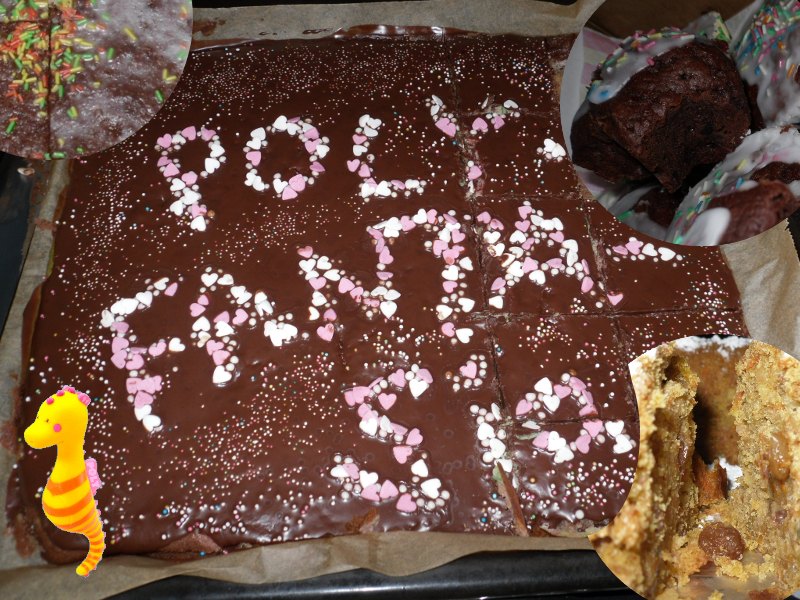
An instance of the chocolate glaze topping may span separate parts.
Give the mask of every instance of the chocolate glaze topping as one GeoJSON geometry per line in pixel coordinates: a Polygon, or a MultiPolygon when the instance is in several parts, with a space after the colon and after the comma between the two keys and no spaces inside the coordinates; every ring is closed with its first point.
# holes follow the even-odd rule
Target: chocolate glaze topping
{"type": "MultiPolygon", "coordinates": [[[[581,532],[607,522],[623,504],[636,465],[638,425],[625,363],[630,342],[620,325],[629,318],[654,320],[680,313],[669,338],[715,329],[718,315],[736,315],[735,333],[744,333],[736,287],[718,251],[657,250],[655,261],[614,218],[596,223],[598,210],[584,200],[560,138],[553,57],[563,61],[565,41],[431,32],[426,35],[341,36],[316,40],[264,41],[193,52],[179,87],[153,121],[118,147],[74,163],[57,231],[52,273],[32,305],[30,349],[16,421],[20,429],[31,420],[43,395],[68,382],[93,396],[86,447],[106,484],[97,493],[107,532],[108,552],[180,554],[364,531],[405,529],[516,534],[514,516],[499,492],[498,481],[510,481],[531,531],[581,532]],[[625,259],[615,263],[606,249],[629,248],[625,259]],[[490,49],[492,61],[477,60],[490,49]]],[[[55,453],[21,448],[11,508],[34,523],[51,560],[70,560],[82,542],[41,522],[37,504],[55,453]]]]}

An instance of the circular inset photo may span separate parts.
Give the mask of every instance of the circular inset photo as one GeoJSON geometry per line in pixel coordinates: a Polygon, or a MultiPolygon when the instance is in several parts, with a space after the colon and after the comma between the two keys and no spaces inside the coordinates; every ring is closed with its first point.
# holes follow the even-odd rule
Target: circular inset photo
{"type": "Polygon", "coordinates": [[[752,237],[776,225],[800,207],[800,52],[800,0],[765,0],[750,4],[737,0],[720,2],[719,12],[701,12],[701,8],[671,11],[670,22],[654,22],[652,17],[625,0],[608,0],[583,29],[570,55],[562,91],[562,119],[569,152],[585,184],[601,204],[617,218],[639,232],[669,243],[705,246],[732,243],[752,237]]]}
{"type": "Polygon", "coordinates": [[[627,502],[608,527],[589,537],[602,560],[624,583],[646,598],[784,598],[800,587],[800,433],[800,362],[775,347],[743,337],[689,337],[657,347],[630,363],[630,368],[639,410],[641,430],[638,468],[627,502]]]}
{"type": "Polygon", "coordinates": [[[113,146],[134,133],[151,119],[171,93],[183,71],[191,43],[192,7],[190,0],[0,0],[0,150],[23,157],[40,159],[70,158],[91,154],[113,146]]]}

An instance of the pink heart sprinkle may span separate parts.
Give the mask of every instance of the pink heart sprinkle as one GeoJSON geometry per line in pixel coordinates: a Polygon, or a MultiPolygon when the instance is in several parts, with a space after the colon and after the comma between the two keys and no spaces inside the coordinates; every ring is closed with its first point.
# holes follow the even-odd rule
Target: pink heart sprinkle
{"type": "Polygon", "coordinates": [[[537,270],[539,265],[536,261],[527,256],[523,262],[523,273],[528,273],[532,271],[537,270]]]}
{"type": "Polygon", "coordinates": [[[351,407],[357,404],[362,404],[367,397],[371,394],[371,390],[364,386],[359,386],[345,391],[344,395],[346,403],[351,407]]]}
{"type": "Polygon", "coordinates": [[[197,303],[192,303],[190,306],[190,312],[192,317],[196,317],[203,313],[205,311],[205,307],[197,303]]]}
{"type": "Polygon", "coordinates": [[[419,379],[429,384],[433,384],[433,378],[429,370],[425,368],[422,368],[417,371],[416,376],[419,379]]]}
{"type": "Polygon", "coordinates": [[[356,464],[352,463],[343,463],[342,465],[350,479],[355,480],[359,480],[359,470],[356,464]]]}
{"type": "Polygon", "coordinates": [[[113,353],[116,353],[124,349],[129,347],[129,342],[126,338],[122,337],[113,337],[111,347],[113,353]]]}
{"type": "Polygon", "coordinates": [[[320,137],[318,131],[316,127],[312,127],[305,132],[305,137],[309,139],[317,139],[320,137]]]}
{"type": "Polygon", "coordinates": [[[496,115],[498,116],[495,116],[492,122],[494,126],[495,130],[498,130],[505,125],[505,120],[502,116],[496,115]]]}
{"type": "Polygon", "coordinates": [[[165,168],[163,174],[165,178],[170,178],[175,176],[179,174],[179,171],[176,165],[171,161],[165,168]]]}
{"type": "Polygon", "coordinates": [[[491,215],[486,211],[484,211],[478,215],[476,219],[479,223],[486,224],[490,223],[491,219],[491,215]]]}
{"type": "Polygon", "coordinates": [[[125,364],[125,368],[129,370],[138,370],[144,365],[144,361],[141,355],[137,354],[132,356],[125,364]]]}
{"type": "Polygon", "coordinates": [[[518,212],[521,218],[524,219],[528,217],[533,211],[532,207],[528,205],[523,205],[518,207],[518,212]]]}
{"type": "Polygon", "coordinates": [[[406,188],[405,184],[403,181],[397,180],[391,180],[391,184],[396,188],[400,190],[405,190],[406,188]]]}
{"type": "Polygon", "coordinates": [[[353,139],[354,144],[359,145],[363,144],[367,139],[367,137],[363,135],[355,134],[354,134],[352,139],[353,139]]]}
{"type": "Polygon", "coordinates": [[[401,227],[405,233],[413,229],[416,227],[416,223],[410,218],[406,214],[400,218],[401,227]]]}
{"type": "Polygon", "coordinates": [[[318,290],[322,288],[326,285],[327,281],[324,277],[317,277],[310,280],[309,279],[309,283],[314,290],[318,290]]]}
{"type": "Polygon", "coordinates": [[[368,178],[372,176],[372,173],[370,167],[365,163],[361,163],[360,167],[358,171],[358,175],[363,178],[368,178]]]}
{"type": "Polygon", "coordinates": [[[206,344],[206,349],[209,355],[213,354],[216,351],[220,350],[224,348],[224,344],[220,341],[211,339],[206,344]]]}
{"type": "Polygon", "coordinates": [[[400,496],[396,504],[397,510],[408,513],[412,513],[417,510],[417,506],[411,495],[407,493],[400,496]]]}
{"type": "Polygon", "coordinates": [[[212,359],[215,365],[218,366],[222,365],[225,361],[230,355],[230,352],[223,350],[218,350],[212,354],[212,359]]]}
{"type": "Polygon", "coordinates": [[[405,374],[405,370],[399,369],[392,373],[388,377],[389,382],[401,389],[405,387],[406,383],[405,374]]]}
{"type": "Polygon", "coordinates": [[[443,281],[442,285],[445,292],[449,294],[454,292],[457,287],[457,282],[447,280],[449,281],[443,281]]]}
{"type": "Polygon", "coordinates": [[[222,322],[228,323],[230,320],[230,316],[228,312],[229,311],[223,311],[213,318],[213,323],[222,322]]]}
{"type": "Polygon", "coordinates": [[[291,200],[297,198],[297,192],[291,187],[287,185],[283,190],[281,197],[282,200],[291,200]]]}
{"type": "Polygon", "coordinates": [[[384,248],[380,253],[378,258],[379,262],[385,265],[391,264],[394,260],[388,248],[384,248]]]}
{"type": "Polygon", "coordinates": [[[187,140],[192,141],[197,137],[197,131],[195,126],[190,126],[183,129],[181,133],[187,140]]]}
{"type": "Polygon", "coordinates": [[[393,447],[393,453],[397,462],[401,464],[406,464],[408,457],[412,454],[413,448],[403,445],[393,447]]]}
{"type": "Polygon", "coordinates": [[[202,127],[201,130],[201,136],[203,140],[208,141],[212,139],[216,133],[215,130],[209,129],[204,128],[206,127],[202,127]]]}
{"type": "Polygon", "coordinates": [[[335,330],[332,324],[329,323],[325,325],[318,327],[316,331],[318,336],[322,339],[326,341],[330,341],[333,337],[335,330]]]}
{"type": "Polygon", "coordinates": [[[365,488],[361,491],[361,497],[368,500],[378,502],[380,499],[379,495],[380,487],[377,483],[369,486],[365,488]]]}
{"type": "Polygon", "coordinates": [[[173,297],[176,292],[178,287],[177,283],[173,282],[168,286],[164,292],[165,295],[168,296],[173,297]]]}
{"type": "Polygon", "coordinates": [[[492,284],[491,289],[491,291],[497,291],[506,287],[506,281],[501,277],[497,277],[492,284]]]}
{"type": "Polygon", "coordinates": [[[549,432],[545,431],[541,431],[533,441],[534,446],[540,449],[545,449],[548,447],[549,439],[549,432]]]}
{"type": "Polygon", "coordinates": [[[288,183],[291,188],[297,192],[300,192],[304,190],[306,186],[306,182],[304,176],[300,174],[297,174],[290,178],[288,183]]]}
{"type": "Polygon", "coordinates": [[[551,233],[549,237],[554,241],[558,243],[560,243],[564,241],[564,236],[563,232],[559,231],[551,233]]]}
{"type": "Polygon", "coordinates": [[[612,305],[616,305],[623,299],[624,295],[623,293],[609,293],[607,296],[612,305]]]}
{"type": "Polygon", "coordinates": [[[589,434],[594,439],[604,428],[603,423],[599,420],[590,420],[583,423],[583,427],[589,434]]]}
{"type": "Polygon", "coordinates": [[[349,171],[351,172],[355,172],[359,167],[361,163],[359,159],[353,159],[347,161],[347,166],[349,171]]]}
{"type": "Polygon", "coordinates": [[[170,163],[170,159],[166,156],[162,155],[157,162],[157,166],[160,167],[164,166],[170,163]]]}
{"type": "Polygon", "coordinates": [[[466,239],[466,235],[459,229],[452,231],[451,237],[453,242],[455,243],[459,243],[465,240],[466,239]]]}
{"type": "Polygon", "coordinates": [[[444,335],[448,337],[453,337],[455,334],[455,325],[451,322],[447,322],[442,325],[441,330],[444,335]]]}
{"type": "Polygon", "coordinates": [[[412,446],[417,446],[423,442],[423,438],[418,428],[413,428],[408,434],[405,441],[407,445],[412,446]]]}
{"type": "Polygon", "coordinates": [[[246,158],[255,168],[259,165],[261,161],[262,155],[260,151],[251,151],[246,153],[246,158]]]}
{"type": "Polygon", "coordinates": [[[481,117],[477,117],[473,122],[471,127],[473,131],[480,132],[484,132],[488,131],[488,125],[486,121],[481,117]]]}
{"type": "Polygon", "coordinates": [[[456,126],[449,118],[443,117],[436,121],[435,126],[448,136],[450,137],[454,137],[456,132],[456,126]]]}
{"type": "Polygon", "coordinates": [[[238,325],[244,323],[248,318],[247,312],[242,309],[237,309],[234,317],[232,321],[234,325],[238,325]]]}
{"type": "Polygon", "coordinates": [[[397,398],[396,394],[392,393],[379,393],[378,398],[379,402],[384,409],[385,410],[389,410],[395,403],[397,398]]]}
{"type": "Polygon", "coordinates": [[[632,254],[637,255],[640,253],[640,250],[644,244],[639,239],[631,238],[625,246],[632,254]]]}
{"type": "Polygon", "coordinates": [[[557,383],[554,387],[555,394],[560,400],[566,397],[571,393],[571,389],[569,386],[565,386],[557,383]]]}
{"type": "Polygon", "coordinates": [[[515,411],[516,416],[521,416],[526,414],[530,412],[533,408],[531,403],[526,399],[521,399],[517,404],[515,411]]]}
{"type": "Polygon", "coordinates": [[[156,357],[164,353],[167,347],[166,343],[164,341],[160,341],[154,344],[153,344],[148,348],[148,352],[151,356],[156,357]]]}
{"type": "Polygon", "coordinates": [[[134,405],[136,408],[140,408],[146,405],[152,404],[154,399],[152,395],[144,391],[140,391],[135,394],[134,400],[134,405]]]}
{"type": "Polygon", "coordinates": [[[624,246],[619,245],[613,247],[613,251],[618,254],[625,256],[629,253],[628,249],[624,246]]]}
{"type": "Polygon", "coordinates": [[[153,394],[157,391],[161,389],[161,378],[151,377],[146,377],[139,382],[138,386],[138,390],[153,394]]]}
{"type": "Polygon", "coordinates": [[[171,134],[166,134],[156,139],[157,140],[157,144],[163,148],[166,148],[170,146],[172,142],[172,138],[171,134]]]}
{"type": "Polygon", "coordinates": [[[591,437],[585,434],[578,437],[575,441],[576,448],[582,453],[585,454],[589,453],[591,437]]]}
{"type": "Polygon", "coordinates": [[[379,493],[381,499],[387,499],[392,498],[398,495],[399,491],[395,484],[390,480],[386,479],[382,484],[380,490],[380,495],[379,493]]]}
{"type": "Polygon", "coordinates": [[[448,244],[444,240],[437,239],[433,241],[432,249],[434,256],[438,257],[441,256],[442,252],[448,248],[448,244]]]}
{"type": "Polygon", "coordinates": [[[122,369],[126,367],[127,353],[123,350],[112,355],[111,360],[112,362],[117,368],[122,369]]]}
{"type": "Polygon", "coordinates": [[[208,306],[209,302],[209,297],[205,294],[203,294],[198,297],[197,302],[200,304],[204,306],[208,306]]]}
{"type": "Polygon", "coordinates": [[[460,367],[460,372],[463,377],[470,379],[474,379],[477,374],[477,365],[474,361],[470,360],[467,364],[460,367]]]}
{"type": "Polygon", "coordinates": [[[122,321],[116,321],[112,324],[111,328],[115,331],[119,333],[123,334],[127,332],[129,328],[129,326],[126,322],[122,321]]]}
{"type": "Polygon", "coordinates": [[[323,315],[323,319],[326,321],[332,322],[336,321],[337,315],[334,309],[332,308],[328,308],[323,315]]]}
{"type": "Polygon", "coordinates": [[[346,293],[354,289],[355,285],[351,280],[345,278],[341,278],[339,282],[338,287],[338,291],[341,293],[346,293]]]}
{"type": "Polygon", "coordinates": [[[141,378],[126,378],[126,389],[129,394],[135,394],[138,389],[141,382],[141,378]]]}
{"type": "Polygon", "coordinates": [[[467,174],[467,178],[470,182],[482,176],[483,173],[480,167],[476,165],[473,165],[468,168],[467,174]]]}
{"type": "Polygon", "coordinates": [[[305,258],[309,258],[313,253],[313,248],[310,246],[306,246],[298,249],[298,254],[303,257],[305,258]]]}
{"type": "Polygon", "coordinates": [[[316,161],[314,161],[310,166],[311,171],[317,173],[325,172],[325,168],[324,167],[320,162],[316,161]]]}
{"type": "Polygon", "coordinates": [[[594,285],[594,281],[591,277],[585,276],[581,283],[581,292],[586,293],[592,289],[594,285]]]}

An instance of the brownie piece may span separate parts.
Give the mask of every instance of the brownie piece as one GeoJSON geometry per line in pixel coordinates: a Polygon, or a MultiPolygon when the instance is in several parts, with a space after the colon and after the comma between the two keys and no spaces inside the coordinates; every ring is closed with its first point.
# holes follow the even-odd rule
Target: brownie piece
{"type": "Polygon", "coordinates": [[[800,206],[797,196],[800,191],[800,133],[794,128],[770,127],[747,136],[740,145],[712,170],[710,174],[691,189],[679,206],[665,238],[671,242],[695,245],[711,245],[738,241],[765,231],[790,215],[800,206]]]}
{"type": "Polygon", "coordinates": [[[737,191],[717,199],[710,205],[710,209],[723,208],[729,211],[730,222],[719,242],[721,244],[726,244],[749,238],[769,229],[792,214],[795,210],[800,209],[800,201],[783,182],[766,180],[754,187],[741,191],[737,191]]]}
{"type": "Polygon", "coordinates": [[[573,161],[614,183],[641,180],[652,173],[669,193],[678,190],[694,167],[703,164],[713,164],[735,148],[750,126],[751,117],[745,90],[734,64],[721,44],[671,30],[630,38],[599,67],[588,96],[572,127],[573,161]]]}

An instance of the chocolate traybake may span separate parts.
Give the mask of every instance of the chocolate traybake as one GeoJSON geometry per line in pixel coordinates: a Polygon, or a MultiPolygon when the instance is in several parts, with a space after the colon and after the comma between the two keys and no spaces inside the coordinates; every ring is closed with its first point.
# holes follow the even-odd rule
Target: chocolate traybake
{"type": "MultiPolygon", "coordinates": [[[[626,366],[632,349],[702,332],[745,332],[738,291],[721,253],[641,241],[583,194],[560,137],[557,82],[572,37],[532,38],[379,27],[319,39],[233,43],[194,51],[172,97],[152,122],[119,146],[72,164],[71,181],[63,194],[50,276],[30,302],[16,425],[21,433],[42,399],[66,381],[93,397],[85,448],[106,484],[97,493],[109,552],[189,556],[269,543],[367,531],[426,530],[524,535],[583,534],[607,523],[622,506],[635,472],[639,424],[626,366]]],[[[21,447],[8,507],[19,536],[35,533],[52,562],[82,558],[82,543],[42,520],[39,499],[53,456],[21,447]]]]}

